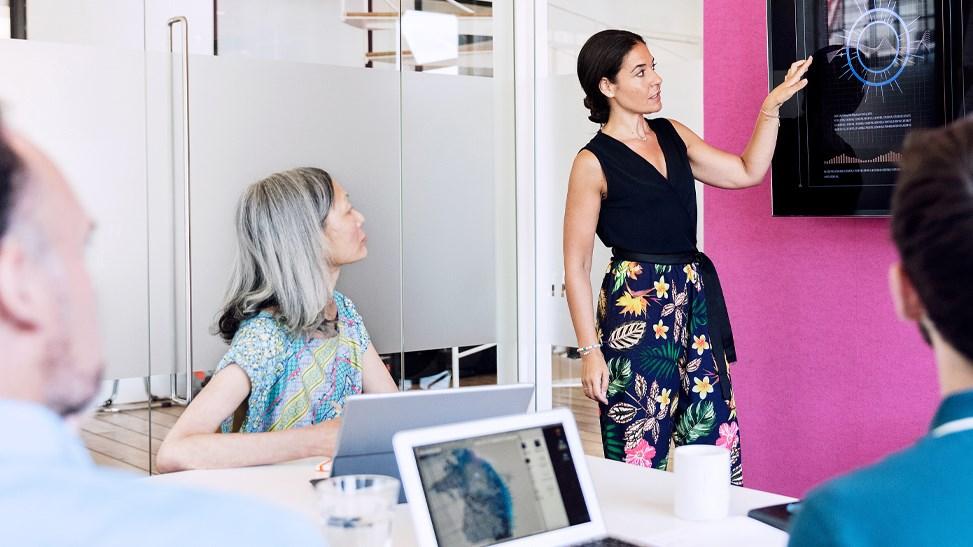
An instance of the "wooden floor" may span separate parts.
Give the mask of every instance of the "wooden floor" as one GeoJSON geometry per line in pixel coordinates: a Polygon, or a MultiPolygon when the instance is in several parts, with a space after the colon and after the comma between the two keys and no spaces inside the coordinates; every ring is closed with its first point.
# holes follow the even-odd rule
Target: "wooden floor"
{"type": "Polygon", "coordinates": [[[555,388],[553,392],[553,404],[554,408],[565,407],[571,410],[575,417],[585,454],[598,457],[604,457],[603,447],[602,445],[597,404],[584,396],[580,388],[555,388]]]}
{"type": "Polygon", "coordinates": [[[552,400],[554,408],[563,407],[570,409],[574,415],[579,431],[585,453],[592,456],[603,457],[603,449],[601,441],[598,404],[584,396],[580,386],[581,362],[579,358],[569,358],[564,348],[553,351],[551,356],[553,389],[552,400]]]}
{"type": "MultiPolygon", "coordinates": [[[[146,409],[123,410],[116,412],[98,412],[81,425],[81,435],[84,442],[96,464],[124,469],[147,475],[150,469],[150,461],[154,462],[155,455],[161,442],[183,411],[183,406],[154,408],[150,411],[146,409]]],[[[151,471],[156,472],[153,465],[151,471]]]]}
{"type": "MultiPolygon", "coordinates": [[[[82,424],[81,431],[82,438],[96,464],[124,469],[144,475],[155,473],[154,460],[159,445],[183,411],[184,407],[172,406],[151,409],[135,409],[109,413],[99,412],[82,424]]],[[[554,407],[569,407],[575,415],[586,454],[603,457],[601,444],[597,405],[583,396],[580,388],[559,387],[554,389],[553,397],[554,407]]],[[[494,374],[461,378],[461,386],[488,385],[497,383],[494,374]]]]}
{"type": "MultiPolygon", "coordinates": [[[[598,413],[598,405],[584,396],[580,387],[568,387],[556,386],[553,390],[553,407],[558,408],[564,407],[570,409],[575,417],[585,453],[592,456],[603,457],[603,452],[598,413]]],[[[553,377],[554,381],[560,383],[571,383],[574,378],[580,375],[580,359],[569,359],[562,353],[552,354],[553,377]]],[[[496,383],[496,375],[484,375],[465,378],[461,378],[461,387],[479,385],[492,385],[496,383]]]]}

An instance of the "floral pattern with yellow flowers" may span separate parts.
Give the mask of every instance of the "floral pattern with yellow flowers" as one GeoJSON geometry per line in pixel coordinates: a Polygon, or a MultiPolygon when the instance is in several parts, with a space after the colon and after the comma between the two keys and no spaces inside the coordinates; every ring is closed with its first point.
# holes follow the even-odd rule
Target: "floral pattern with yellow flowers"
{"type": "Polygon", "coordinates": [[[656,339],[666,339],[669,327],[664,324],[661,318],[657,324],[653,325],[653,329],[656,339]]]}
{"type": "Polygon", "coordinates": [[[670,403],[672,390],[668,388],[662,388],[660,394],[657,398],[656,396],[656,401],[662,405],[668,406],[670,403]]]}
{"type": "Polygon", "coordinates": [[[706,335],[701,335],[699,336],[694,336],[694,341],[692,345],[692,348],[697,351],[698,355],[702,356],[705,351],[710,349],[710,346],[706,339],[706,335]]]}
{"type": "Polygon", "coordinates": [[[623,308],[621,312],[624,316],[630,314],[636,316],[644,315],[648,307],[648,302],[644,296],[637,296],[626,290],[623,295],[616,300],[616,306],[623,308]]]}
{"type": "Polygon", "coordinates": [[[697,272],[694,264],[687,264],[683,269],[684,273],[686,273],[687,278],[690,283],[695,284],[697,280],[697,272]]]}
{"type": "Polygon", "coordinates": [[[670,286],[665,280],[664,276],[660,276],[659,280],[654,283],[654,288],[656,292],[656,296],[659,298],[668,298],[668,293],[670,286]]]}
{"type": "Polygon", "coordinates": [[[713,360],[703,282],[695,264],[665,265],[616,260],[609,264],[597,301],[598,331],[609,335],[602,347],[609,370],[608,405],[599,405],[603,445],[606,458],[659,469],[670,469],[670,449],[683,444],[720,444],[731,449],[731,483],[742,484],[741,446],[733,393],[724,399],[719,373],[713,360]]]}
{"type": "Polygon", "coordinates": [[[699,395],[699,398],[705,400],[708,394],[712,393],[714,389],[712,384],[710,384],[708,376],[705,376],[701,379],[698,377],[693,378],[695,385],[691,390],[699,395]]]}

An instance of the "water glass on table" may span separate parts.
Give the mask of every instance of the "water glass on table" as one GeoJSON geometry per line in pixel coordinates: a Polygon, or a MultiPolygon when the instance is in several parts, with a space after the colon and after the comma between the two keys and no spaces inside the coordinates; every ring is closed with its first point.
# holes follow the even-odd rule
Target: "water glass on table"
{"type": "Polygon", "coordinates": [[[398,498],[400,484],[398,479],[382,475],[348,475],[325,479],[317,482],[315,488],[317,494],[322,525],[329,547],[364,546],[387,546],[391,537],[391,527],[398,498]]]}

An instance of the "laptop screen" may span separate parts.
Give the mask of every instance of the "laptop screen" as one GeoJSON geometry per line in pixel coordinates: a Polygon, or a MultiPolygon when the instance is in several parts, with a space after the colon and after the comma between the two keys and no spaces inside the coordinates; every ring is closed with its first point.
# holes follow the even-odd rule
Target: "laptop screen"
{"type": "Polygon", "coordinates": [[[504,432],[471,438],[415,447],[414,451],[435,534],[441,547],[490,545],[588,522],[590,518],[562,424],[504,432]]]}

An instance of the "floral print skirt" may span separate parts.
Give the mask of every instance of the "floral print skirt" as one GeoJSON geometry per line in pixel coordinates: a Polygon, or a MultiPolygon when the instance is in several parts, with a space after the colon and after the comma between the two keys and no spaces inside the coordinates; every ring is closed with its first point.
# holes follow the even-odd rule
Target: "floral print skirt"
{"type": "Polygon", "coordinates": [[[609,264],[598,299],[598,327],[610,376],[606,405],[600,404],[600,420],[605,458],[663,470],[673,468],[670,456],[675,445],[708,444],[726,447],[731,453],[731,483],[742,486],[742,471],[739,428],[731,389],[727,389],[728,398],[724,398],[717,366],[728,366],[715,363],[711,349],[704,286],[696,264],[666,265],[615,259],[609,264]]]}

